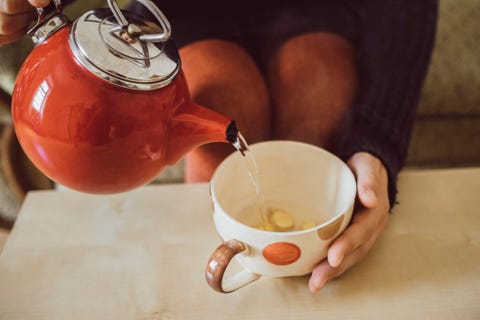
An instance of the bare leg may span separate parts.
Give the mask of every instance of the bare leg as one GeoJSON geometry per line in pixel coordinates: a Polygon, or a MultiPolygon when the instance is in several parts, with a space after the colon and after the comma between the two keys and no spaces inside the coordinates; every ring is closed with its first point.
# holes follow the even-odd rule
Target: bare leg
{"type": "MultiPolygon", "coordinates": [[[[217,111],[235,120],[239,129],[249,144],[268,139],[270,134],[270,100],[264,79],[251,58],[246,51],[237,44],[221,40],[204,40],[188,45],[180,50],[183,67],[193,100],[197,103],[217,111]]],[[[220,143],[212,143],[193,150],[186,157],[185,182],[193,182],[208,181],[219,163],[230,153],[235,150],[231,145],[220,143]]]]}
{"type": "Polygon", "coordinates": [[[272,96],[274,138],[281,139],[299,140],[329,149],[334,145],[344,118],[353,101],[357,87],[357,76],[354,47],[347,41],[341,37],[330,33],[311,33],[291,38],[280,47],[268,68],[268,79],[272,96]]]}

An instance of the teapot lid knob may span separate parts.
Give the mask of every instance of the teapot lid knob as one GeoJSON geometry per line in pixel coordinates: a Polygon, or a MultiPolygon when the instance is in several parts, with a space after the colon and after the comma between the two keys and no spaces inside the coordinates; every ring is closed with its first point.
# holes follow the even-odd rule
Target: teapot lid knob
{"type": "Polygon", "coordinates": [[[83,66],[94,74],[111,83],[131,89],[140,90],[154,90],[165,86],[171,83],[180,70],[180,60],[177,49],[170,38],[171,30],[169,22],[160,10],[149,0],[137,0],[149,10],[158,21],[158,23],[152,22],[121,10],[115,0],[107,0],[110,9],[96,9],[85,13],[74,22],[70,31],[69,43],[75,57],[83,66]]]}

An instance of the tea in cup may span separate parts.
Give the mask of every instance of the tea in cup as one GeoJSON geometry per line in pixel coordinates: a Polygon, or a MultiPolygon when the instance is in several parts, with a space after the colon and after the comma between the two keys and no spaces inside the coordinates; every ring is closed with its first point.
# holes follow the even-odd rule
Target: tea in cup
{"type": "Polygon", "coordinates": [[[343,161],[327,151],[309,144],[291,141],[270,141],[251,145],[248,151],[255,161],[258,170],[255,175],[257,185],[252,184],[251,166],[247,165],[245,157],[239,152],[235,152],[225,159],[215,171],[210,184],[210,190],[213,207],[213,219],[216,229],[223,241],[212,254],[207,264],[206,279],[209,285],[217,291],[225,293],[236,290],[262,276],[275,277],[299,276],[309,274],[319,262],[325,258],[330,244],[347,226],[351,219],[356,193],[356,183],[352,172],[343,161]],[[235,274],[226,276],[225,271],[234,256],[243,269],[235,274]]]}

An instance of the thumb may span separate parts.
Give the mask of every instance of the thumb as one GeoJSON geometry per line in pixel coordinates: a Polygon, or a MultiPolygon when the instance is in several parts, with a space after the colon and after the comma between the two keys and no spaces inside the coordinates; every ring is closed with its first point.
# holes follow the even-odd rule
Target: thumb
{"type": "Polygon", "coordinates": [[[366,207],[371,209],[376,207],[378,203],[378,200],[377,195],[375,191],[370,185],[362,184],[361,185],[360,180],[358,184],[357,182],[358,188],[358,196],[360,200],[361,203],[366,207]]]}
{"type": "Polygon", "coordinates": [[[373,162],[374,158],[370,155],[366,153],[356,153],[349,161],[349,165],[355,175],[357,179],[357,194],[360,201],[365,207],[370,208],[375,208],[378,203],[377,189],[379,182],[375,163],[373,162]]]}

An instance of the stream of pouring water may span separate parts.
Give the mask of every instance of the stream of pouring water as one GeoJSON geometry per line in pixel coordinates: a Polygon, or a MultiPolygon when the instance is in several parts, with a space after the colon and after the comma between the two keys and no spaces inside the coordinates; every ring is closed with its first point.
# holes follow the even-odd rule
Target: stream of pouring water
{"type": "Polygon", "coordinates": [[[236,141],[232,144],[244,157],[246,161],[247,169],[249,176],[251,182],[255,189],[257,200],[257,205],[259,213],[261,220],[262,226],[265,226],[268,220],[268,211],[263,194],[260,187],[259,174],[258,165],[255,157],[250,150],[246,141],[242,134],[239,131],[236,141]]]}

